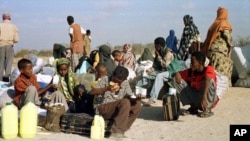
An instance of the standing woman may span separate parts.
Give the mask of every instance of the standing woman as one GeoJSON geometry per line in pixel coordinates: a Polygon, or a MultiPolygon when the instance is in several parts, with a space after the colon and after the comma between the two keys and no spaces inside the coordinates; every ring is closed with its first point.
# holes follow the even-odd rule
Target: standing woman
{"type": "MultiPolygon", "coordinates": [[[[202,53],[203,51],[209,59],[210,60],[210,64],[214,67],[217,72],[228,77],[229,80],[231,80],[232,71],[233,65],[233,63],[230,57],[231,55],[231,51],[233,46],[232,41],[232,27],[228,20],[228,10],[225,8],[219,7],[217,11],[217,17],[213,23],[208,30],[207,36],[204,42],[204,45],[202,49],[202,53]]],[[[229,84],[231,84],[230,81],[229,84]]]]}
{"type": "Polygon", "coordinates": [[[177,43],[178,43],[177,39],[175,35],[175,31],[171,29],[169,32],[169,34],[167,38],[166,39],[166,46],[176,53],[177,55],[177,43]]]}
{"type": "Polygon", "coordinates": [[[200,37],[199,33],[200,34],[198,29],[196,25],[195,25],[193,21],[193,17],[189,15],[185,15],[183,19],[185,27],[184,27],[182,35],[178,52],[177,56],[179,60],[183,60],[185,61],[192,52],[199,51],[198,47],[193,47],[196,49],[191,48],[190,50],[191,45],[194,46],[199,46],[200,37]]]}

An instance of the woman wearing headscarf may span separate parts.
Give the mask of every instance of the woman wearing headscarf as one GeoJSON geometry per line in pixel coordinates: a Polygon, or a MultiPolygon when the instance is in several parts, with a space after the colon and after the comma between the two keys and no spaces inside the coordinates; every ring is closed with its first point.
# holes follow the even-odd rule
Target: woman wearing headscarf
{"type": "Polygon", "coordinates": [[[176,53],[177,55],[177,43],[178,43],[177,39],[175,35],[175,31],[174,30],[170,30],[169,33],[169,35],[166,39],[166,46],[176,53]]]}
{"type": "Polygon", "coordinates": [[[66,58],[67,54],[67,47],[65,45],[56,43],[53,45],[53,55],[54,59],[65,58],[66,58]]]}
{"type": "Polygon", "coordinates": [[[223,75],[225,75],[231,80],[232,71],[233,65],[233,63],[230,57],[231,53],[231,50],[233,46],[232,39],[232,27],[228,20],[228,10],[225,8],[219,7],[217,11],[217,17],[213,23],[208,30],[206,40],[205,38],[204,44],[202,50],[202,52],[206,54],[210,61],[210,64],[214,67],[217,72],[223,75]]]}
{"type": "Polygon", "coordinates": [[[123,47],[123,60],[121,65],[127,68],[129,68],[133,70],[135,70],[136,62],[136,60],[134,54],[132,52],[132,46],[129,44],[125,44],[123,47]]]}
{"type": "Polygon", "coordinates": [[[111,48],[107,45],[101,45],[99,48],[99,54],[98,52],[99,57],[99,61],[98,63],[104,64],[106,66],[108,73],[107,75],[110,77],[113,73],[114,69],[115,71],[116,66],[115,62],[111,57],[111,48]]]}
{"type": "Polygon", "coordinates": [[[69,60],[65,58],[61,58],[57,60],[56,64],[57,74],[59,78],[59,82],[58,83],[55,87],[56,88],[63,94],[69,107],[69,111],[72,112],[81,112],[84,110],[82,106],[82,104],[85,102],[81,101],[81,97],[84,93],[86,94],[87,92],[84,86],[82,84],[81,87],[79,81],[77,78],[73,73],[71,69],[69,60]]]}
{"type": "MultiPolygon", "coordinates": [[[[191,52],[189,52],[190,46],[191,48],[192,43],[193,43],[197,42],[195,43],[199,44],[200,37],[199,33],[200,34],[198,29],[196,25],[195,25],[193,21],[193,17],[189,15],[185,15],[183,19],[185,27],[184,27],[182,35],[178,52],[177,56],[179,60],[183,60],[185,61],[188,57],[191,52]]],[[[194,49],[192,52],[195,51],[194,49]]]]}
{"type": "Polygon", "coordinates": [[[145,48],[143,53],[137,61],[139,63],[142,61],[147,61],[148,60],[153,62],[154,58],[149,48],[145,48]]]}

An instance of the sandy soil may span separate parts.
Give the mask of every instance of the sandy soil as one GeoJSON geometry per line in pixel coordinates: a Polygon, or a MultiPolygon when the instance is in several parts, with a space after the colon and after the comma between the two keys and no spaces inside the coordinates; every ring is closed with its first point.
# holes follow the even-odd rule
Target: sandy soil
{"type": "MultiPolygon", "coordinates": [[[[138,118],[130,129],[124,134],[128,137],[121,140],[125,141],[166,141],[207,141],[229,141],[229,126],[232,124],[250,124],[250,111],[248,108],[250,104],[250,88],[243,88],[231,87],[224,95],[217,106],[214,110],[214,116],[207,118],[200,118],[196,116],[186,115],[188,116],[180,116],[178,121],[163,121],[162,102],[159,100],[154,106],[150,107],[143,107],[141,112],[138,118]]],[[[45,132],[38,132],[36,137],[30,140],[39,141],[85,141],[92,140],[87,136],[82,136],[74,134],[57,133],[45,132]]],[[[25,141],[25,139],[17,138],[16,137],[15,141],[25,141]]],[[[113,140],[111,139],[105,138],[103,141],[113,140]]],[[[183,107],[182,105],[182,110],[189,107],[183,107]]],[[[147,101],[147,99],[143,99],[143,101],[147,101]]]]}

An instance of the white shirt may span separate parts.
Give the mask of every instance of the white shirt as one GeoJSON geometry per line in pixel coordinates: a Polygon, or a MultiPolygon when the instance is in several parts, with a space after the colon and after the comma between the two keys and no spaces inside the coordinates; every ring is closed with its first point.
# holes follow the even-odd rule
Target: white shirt
{"type": "MultiPolygon", "coordinates": [[[[81,33],[85,35],[86,34],[86,30],[81,27],[81,33]]],[[[69,29],[69,33],[72,34],[73,34],[73,28],[70,27],[69,29]]],[[[74,22],[73,24],[75,24],[74,22]]]]}

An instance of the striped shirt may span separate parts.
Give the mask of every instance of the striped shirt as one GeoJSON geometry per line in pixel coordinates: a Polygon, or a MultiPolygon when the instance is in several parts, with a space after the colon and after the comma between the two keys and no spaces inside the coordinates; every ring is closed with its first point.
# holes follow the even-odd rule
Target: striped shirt
{"type": "MultiPolygon", "coordinates": [[[[120,90],[117,92],[115,92],[107,91],[101,94],[95,96],[94,103],[94,107],[98,106],[100,104],[104,104],[109,103],[115,101],[119,99],[121,99],[127,96],[133,95],[133,93],[130,87],[128,80],[124,80],[121,84],[120,86],[120,90]]],[[[96,88],[103,88],[109,86],[109,82],[110,82],[108,78],[108,76],[104,76],[106,77],[102,77],[98,82],[95,87],[96,88]]]]}

